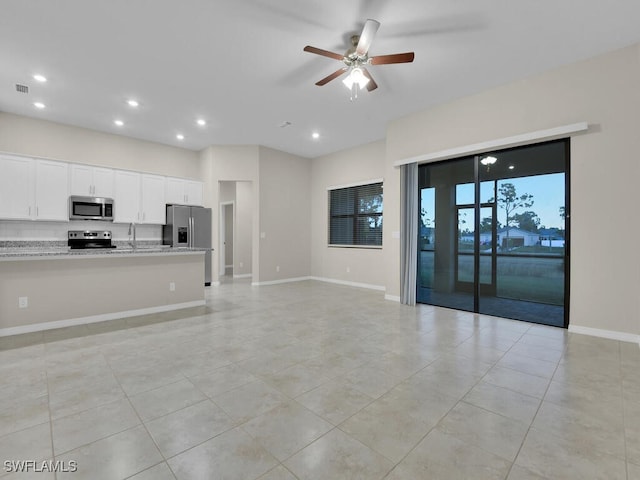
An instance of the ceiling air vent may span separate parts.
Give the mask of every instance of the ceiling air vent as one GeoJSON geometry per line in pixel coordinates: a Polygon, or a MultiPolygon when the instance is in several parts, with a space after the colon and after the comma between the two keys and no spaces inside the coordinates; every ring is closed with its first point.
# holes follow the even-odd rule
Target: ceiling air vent
{"type": "Polygon", "coordinates": [[[20,93],[29,93],[29,87],[25,85],[20,84],[16,84],[16,91],[20,93]]]}

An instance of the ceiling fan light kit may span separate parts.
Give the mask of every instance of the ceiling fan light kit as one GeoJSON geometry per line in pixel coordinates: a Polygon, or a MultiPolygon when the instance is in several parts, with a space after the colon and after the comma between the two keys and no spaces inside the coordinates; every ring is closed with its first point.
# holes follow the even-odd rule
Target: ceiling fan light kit
{"type": "Polygon", "coordinates": [[[357,99],[359,89],[363,89],[369,82],[369,78],[366,77],[360,67],[352,67],[350,72],[342,81],[345,86],[351,91],[351,100],[357,99]]]}
{"type": "Polygon", "coordinates": [[[307,45],[303,50],[307,52],[342,61],[347,66],[339,69],[316,83],[317,86],[322,86],[347,72],[348,76],[343,79],[343,83],[351,92],[351,100],[357,98],[358,90],[366,87],[368,91],[374,91],[378,86],[366,68],[367,65],[377,65],[399,63],[411,63],[414,59],[414,52],[369,57],[368,52],[374,37],[381,24],[376,21],[368,18],[360,35],[353,35],[351,39],[352,45],[343,55],[307,45]]]}

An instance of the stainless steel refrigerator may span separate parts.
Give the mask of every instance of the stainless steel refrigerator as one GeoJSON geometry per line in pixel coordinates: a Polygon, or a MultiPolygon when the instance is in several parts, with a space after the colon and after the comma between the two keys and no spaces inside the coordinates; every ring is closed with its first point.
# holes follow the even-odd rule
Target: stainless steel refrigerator
{"type": "Polygon", "coordinates": [[[211,228],[212,212],[210,208],[179,205],[166,205],[166,225],[163,226],[163,244],[175,247],[180,247],[203,248],[208,250],[205,253],[205,285],[209,286],[211,283],[211,267],[212,243],[211,228]]]}

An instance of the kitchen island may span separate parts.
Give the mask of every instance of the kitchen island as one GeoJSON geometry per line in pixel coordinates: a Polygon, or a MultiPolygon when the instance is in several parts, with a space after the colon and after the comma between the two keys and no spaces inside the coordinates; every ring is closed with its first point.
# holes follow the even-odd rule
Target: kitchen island
{"type": "Polygon", "coordinates": [[[77,325],[204,305],[204,249],[153,247],[90,250],[72,250],[65,247],[43,248],[0,248],[0,336],[5,336],[77,325]]]}

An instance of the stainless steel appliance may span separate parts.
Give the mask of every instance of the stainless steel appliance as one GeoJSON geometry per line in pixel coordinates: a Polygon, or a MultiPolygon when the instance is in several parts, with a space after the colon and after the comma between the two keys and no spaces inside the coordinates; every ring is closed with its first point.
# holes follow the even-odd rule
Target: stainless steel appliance
{"type": "Polygon", "coordinates": [[[71,196],[69,199],[69,220],[94,220],[113,221],[114,217],[114,200],[110,198],[102,197],[71,196]]]}
{"type": "Polygon", "coordinates": [[[211,257],[212,245],[211,226],[212,212],[210,208],[198,207],[179,205],[166,205],[166,225],[163,226],[163,244],[175,247],[181,247],[202,248],[207,250],[205,253],[205,285],[209,286],[211,283],[211,257]]]}
{"type": "Polygon", "coordinates": [[[93,231],[87,230],[83,231],[77,230],[75,231],[68,231],[68,246],[72,249],[112,249],[117,247],[112,244],[112,235],[111,231],[93,231]]]}

